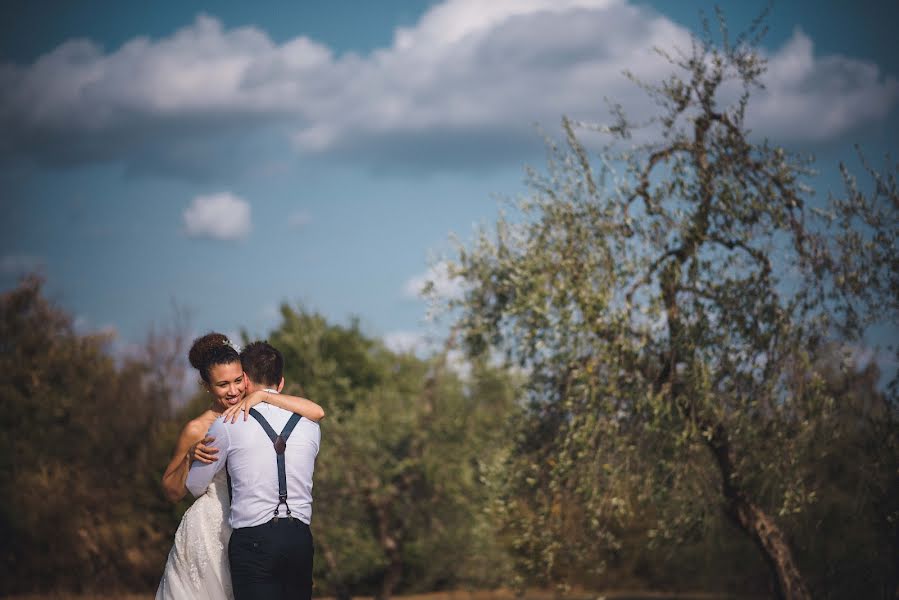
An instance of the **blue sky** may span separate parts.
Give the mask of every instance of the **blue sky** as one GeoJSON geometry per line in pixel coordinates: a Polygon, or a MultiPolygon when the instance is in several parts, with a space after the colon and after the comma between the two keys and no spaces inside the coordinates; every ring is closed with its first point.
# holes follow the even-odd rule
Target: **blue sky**
{"type": "MultiPolygon", "coordinates": [[[[451,234],[469,240],[475,226],[493,221],[500,199],[522,193],[523,166],[543,161],[543,142],[537,126],[554,133],[561,115],[600,122],[604,95],[618,100],[638,115],[649,110],[639,92],[619,74],[626,67],[650,80],[665,72],[649,48],[684,45],[711,3],[607,0],[447,0],[443,2],[190,2],[4,2],[0,12],[0,201],[7,227],[0,245],[0,289],[10,289],[24,270],[37,269],[46,276],[48,294],[75,316],[81,330],[115,329],[121,349],[141,341],[151,326],[170,322],[173,302],[190,312],[193,333],[213,329],[262,336],[278,323],[277,305],[301,303],[340,323],[358,315],[366,331],[403,349],[435,329],[425,322],[426,306],[413,292],[429,268],[452,253],[451,234]]],[[[899,119],[899,61],[893,28],[899,13],[896,2],[803,1],[774,3],[764,44],[772,66],[751,120],[754,130],[789,148],[814,153],[826,174],[859,143],[877,165],[886,151],[896,156],[899,119]]],[[[720,2],[734,30],[740,30],[766,3],[755,1],[720,2]]],[[[838,180],[828,174],[816,182],[820,195],[838,187],[838,180]]]]}

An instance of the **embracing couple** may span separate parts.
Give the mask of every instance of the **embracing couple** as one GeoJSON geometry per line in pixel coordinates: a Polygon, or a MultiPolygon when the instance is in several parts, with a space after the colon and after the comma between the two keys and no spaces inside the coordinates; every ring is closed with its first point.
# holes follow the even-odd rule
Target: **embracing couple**
{"type": "Polygon", "coordinates": [[[283,387],[283,358],[279,351],[264,341],[251,343],[240,353],[223,334],[211,333],[195,340],[188,355],[192,366],[197,369],[211,400],[210,408],[185,425],[176,446],[174,456],[163,477],[163,486],[169,499],[177,502],[189,491],[198,498],[185,513],[178,528],[155,599],[160,600],[193,600],[310,599],[312,586],[313,543],[310,528],[312,501],[312,477],[320,440],[319,420],[325,415],[320,406],[306,399],[279,393],[283,387]]]}

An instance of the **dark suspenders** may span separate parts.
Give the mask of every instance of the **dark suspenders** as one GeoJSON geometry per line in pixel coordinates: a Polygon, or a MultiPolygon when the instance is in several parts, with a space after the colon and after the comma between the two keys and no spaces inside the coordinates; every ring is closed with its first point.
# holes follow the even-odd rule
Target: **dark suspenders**
{"type": "Polygon", "coordinates": [[[293,414],[288,421],[280,434],[276,434],[268,422],[255,408],[251,408],[249,412],[260,424],[272,442],[276,455],[278,473],[279,501],[274,510],[274,517],[277,521],[279,514],[280,505],[283,503],[286,507],[286,513],[288,518],[292,518],[291,511],[287,501],[287,488],[284,452],[286,448],[286,443],[292,431],[301,418],[299,414],[293,414]]]}

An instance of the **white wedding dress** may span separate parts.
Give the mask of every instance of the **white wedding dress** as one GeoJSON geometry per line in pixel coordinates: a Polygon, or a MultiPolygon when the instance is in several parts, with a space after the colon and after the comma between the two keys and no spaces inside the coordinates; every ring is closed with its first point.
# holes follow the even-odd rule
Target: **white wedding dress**
{"type": "Polygon", "coordinates": [[[215,475],[205,494],[197,499],[184,514],[175,535],[174,543],[170,551],[163,575],[156,594],[156,600],[233,600],[233,596],[227,549],[231,531],[229,524],[230,506],[226,471],[224,469],[215,475]]]}

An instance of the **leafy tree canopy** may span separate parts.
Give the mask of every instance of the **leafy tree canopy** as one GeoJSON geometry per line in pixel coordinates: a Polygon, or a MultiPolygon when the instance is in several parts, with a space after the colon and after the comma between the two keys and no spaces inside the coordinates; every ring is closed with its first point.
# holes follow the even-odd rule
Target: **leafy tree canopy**
{"type": "MultiPolygon", "coordinates": [[[[559,578],[570,564],[601,569],[603,563],[587,561],[589,547],[619,548],[622,523],[651,507],[658,517],[648,533],[656,538],[676,539],[721,509],[757,546],[785,598],[808,598],[808,586],[782,524],[784,516],[800,512],[816,499],[819,491],[800,466],[814,460],[811,441],[834,412],[836,399],[817,364],[833,343],[858,344],[872,324],[897,325],[899,204],[894,169],[884,176],[870,170],[872,182],[865,193],[845,169],[846,194],[815,204],[809,187],[810,163],[783,148],[753,138],[746,126],[746,110],[765,70],[765,59],[756,51],[758,24],[733,41],[723,26],[719,40],[708,34],[685,52],[665,53],[675,73],[658,83],[638,82],[660,108],[647,134],[631,123],[621,107],[613,107],[618,122],[602,127],[563,120],[564,144],[550,143],[546,170],[529,172],[529,192],[514,211],[461,250],[451,271],[467,282],[465,297],[453,303],[469,351],[474,357],[496,347],[527,370],[530,410],[510,472],[511,500],[521,500],[527,525],[520,528],[523,570],[546,581],[559,578]],[[584,129],[610,136],[612,143],[594,159],[580,140],[584,129]],[[579,521],[589,527],[589,542],[581,549],[566,536],[579,521]]],[[[884,418],[896,420],[896,378],[887,393],[884,418]]],[[[881,526],[897,531],[895,501],[881,526]]]]}

